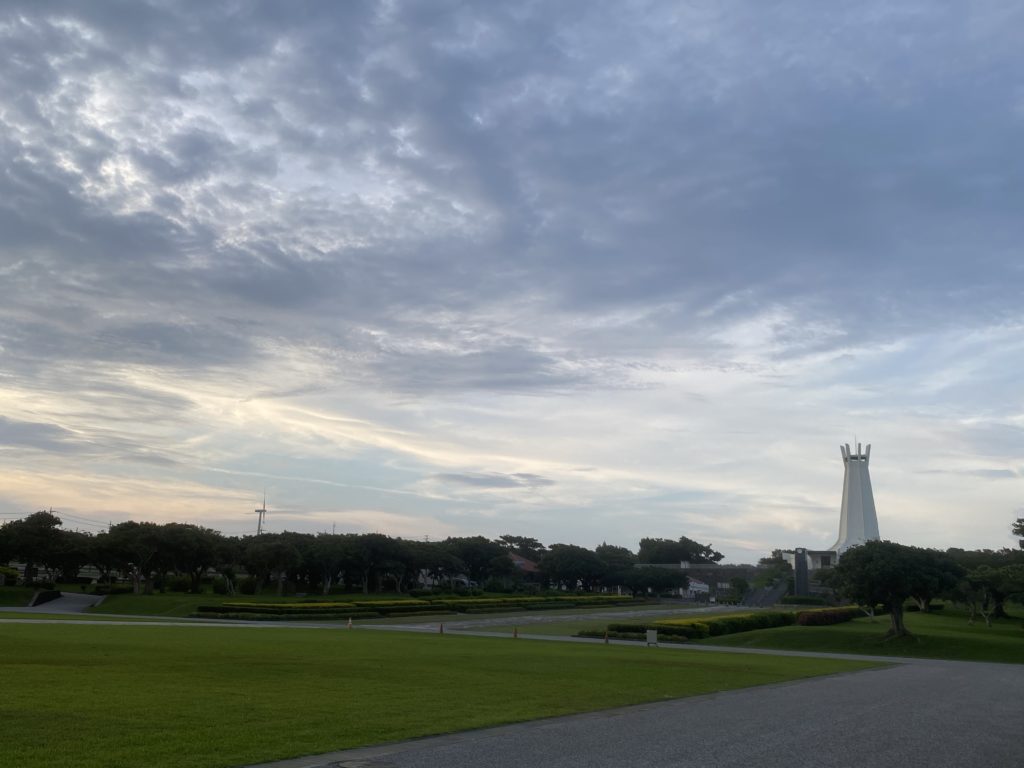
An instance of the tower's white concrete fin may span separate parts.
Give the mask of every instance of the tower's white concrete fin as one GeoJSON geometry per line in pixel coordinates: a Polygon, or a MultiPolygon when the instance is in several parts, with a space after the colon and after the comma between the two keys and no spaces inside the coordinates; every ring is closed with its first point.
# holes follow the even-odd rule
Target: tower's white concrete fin
{"type": "Polygon", "coordinates": [[[871,445],[867,444],[865,451],[860,443],[856,443],[856,452],[852,451],[849,443],[839,446],[844,463],[844,479],[839,536],[832,549],[840,554],[850,547],[880,538],[877,519],[868,467],[870,458],[871,445]]]}

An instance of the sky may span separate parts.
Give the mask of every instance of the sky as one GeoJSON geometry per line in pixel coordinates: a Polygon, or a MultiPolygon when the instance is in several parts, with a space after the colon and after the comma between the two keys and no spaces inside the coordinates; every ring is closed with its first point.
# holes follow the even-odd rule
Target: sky
{"type": "Polygon", "coordinates": [[[831,546],[838,532],[843,473],[840,443],[872,443],[871,474],[882,537],[923,547],[1015,547],[1009,525],[1024,514],[1024,45],[1024,8],[1013,2],[595,2],[68,2],[6,0],[0,16],[0,522],[51,506],[69,526],[95,532],[125,519],[199,523],[233,535],[253,533],[265,491],[268,530],[379,532],[411,538],[510,534],[593,547],[603,542],[636,548],[641,537],[691,537],[719,548],[730,562],[752,562],[776,548],[831,546]]]}

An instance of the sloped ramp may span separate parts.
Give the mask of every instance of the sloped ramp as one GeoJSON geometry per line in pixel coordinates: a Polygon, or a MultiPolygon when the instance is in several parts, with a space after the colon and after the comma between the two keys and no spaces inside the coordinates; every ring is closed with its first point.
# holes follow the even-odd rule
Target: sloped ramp
{"type": "Polygon", "coordinates": [[[19,611],[45,613],[80,613],[93,606],[101,603],[105,596],[71,592],[61,592],[60,597],[29,607],[18,608],[19,611]]]}
{"type": "Polygon", "coordinates": [[[770,586],[754,590],[747,594],[741,602],[742,605],[749,607],[770,607],[778,603],[786,593],[788,589],[788,581],[783,579],[770,586]]]}

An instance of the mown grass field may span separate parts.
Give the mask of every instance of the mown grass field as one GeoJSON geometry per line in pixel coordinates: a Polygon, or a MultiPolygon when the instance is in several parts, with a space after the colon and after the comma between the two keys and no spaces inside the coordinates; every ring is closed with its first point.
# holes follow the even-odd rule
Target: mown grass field
{"type": "Polygon", "coordinates": [[[815,627],[791,626],[746,632],[699,641],[701,645],[825,652],[958,660],[1024,663],[1024,619],[1018,615],[994,622],[989,629],[981,619],[969,626],[965,613],[948,606],[944,611],[931,614],[905,613],[906,625],[914,637],[889,640],[884,636],[890,622],[888,616],[880,616],[873,620],[865,618],[831,626],[815,627]]]}
{"type": "Polygon", "coordinates": [[[0,606],[26,606],[36,591],[24,587],[6,586],[0,586],[0,606]]]}
{"type": "Polygon", "coordinates": [[[845,661],[687,652],[672,650],[356,630],[222,627],[164,627],[0,624],[1,722],[3,726],[3,764],[25,768],[211,768],[237,765],[427,735],[862,669],[871,665],[845,661]]]}

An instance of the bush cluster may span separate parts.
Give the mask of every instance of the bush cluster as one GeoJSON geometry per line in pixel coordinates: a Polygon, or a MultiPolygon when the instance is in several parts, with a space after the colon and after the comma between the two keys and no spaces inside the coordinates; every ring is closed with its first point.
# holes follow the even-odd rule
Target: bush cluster
{"type": "Polygon", "coordinates": [[[787,605],[817,605],[824,606],[829,603],[824,597],[812,595],[786,595],[781,599],[781,603],[787,605]]]}
{"type": "Polygon", "coordinates": [[[654,623],[651,627],[660,630],[676,627],[694,628],[704,637],[731,634],[739,632],[778,627],[792,624],[796,621],[792,612],[773,611],[758,612],[704,617],[694,619],[663,620],[654,623]]]}
{"type": "Polygon", "coordinates": [[[850,621],[864,614],[858,606],[845,606],[843,607],[815,609],[798,612],[796,616],[796,624],[803,626],[819,626],[830,625],[850,621]]]}
{"type": "Polygon", "coordinates": [[[354,617],[367,615],[380,616],[402,616],[453,612],[466,613],[484,613],[523,610],[539,610],[599,605],[610,605],[634,602],[631,597],[603,596],[516,597],[421,599],[399,599],[339,601],[321,601],[311,600],[282,603],[248,602],[225,602],[218,605],[202,605],[197,607],[197,616],[216,618],[233,618],[229,614],[253,618],[279,617],[294,618],[304,616],[326,618],[334,614],[354,617]]]}

